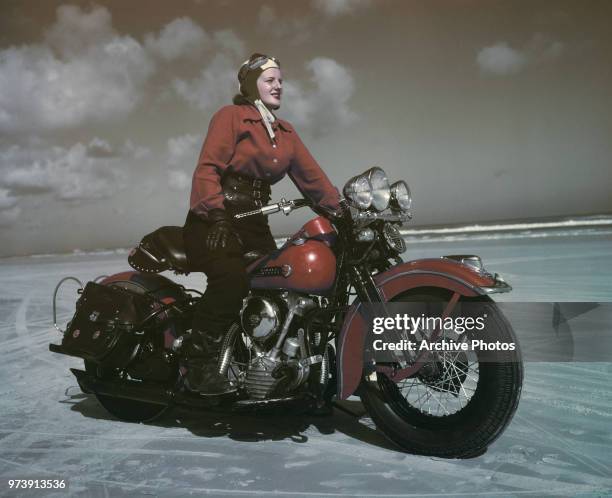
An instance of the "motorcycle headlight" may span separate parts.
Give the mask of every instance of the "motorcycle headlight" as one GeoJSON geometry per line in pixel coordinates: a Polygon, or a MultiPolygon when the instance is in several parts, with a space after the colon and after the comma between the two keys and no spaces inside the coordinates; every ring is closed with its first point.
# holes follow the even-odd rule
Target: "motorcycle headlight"
{"type": "Polygon", "coordinates": [[[390,189],[391,191],[391,207],[395,210],[406,211],[410,210],[412,203],[412,199],[410,190],[405,181],[399,181],[392,184],[390,189]]]}
{"type": "Polygon", "coordinates": [[[389,184],[386,173],[381,168],[373,167],[366,173],[372,187],[372,200],[371,204],[374,209],[378,211],[383,211],[388,207],[391,195],[389,184]]]}
{"type": "Polygon", "coordinates": [[[367,176],[363,175],[358,175],[349,180],[344,187],[343,192],[345,198],[356,208],[364,210],[369,208],[372,203],[373,195],[373,191],[371,183],[367,176]]]}

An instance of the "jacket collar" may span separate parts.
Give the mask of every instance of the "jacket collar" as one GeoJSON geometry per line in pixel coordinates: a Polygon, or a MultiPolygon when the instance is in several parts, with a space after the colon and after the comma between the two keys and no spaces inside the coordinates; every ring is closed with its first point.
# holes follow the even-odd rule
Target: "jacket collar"
{"type": "MultiPolygon", "coordinates": [[[[242,117],[243,121],[249,121],[253,122],[262,121],[262,117],[257,108],[251,105],[243,104],[240,105],[242,117]]],[[[272,125],[274,129],[278,125],[283,131],[288,132],[292,132],[291,128],[288,125],[284,120],[277,118],[272,125]]]]}

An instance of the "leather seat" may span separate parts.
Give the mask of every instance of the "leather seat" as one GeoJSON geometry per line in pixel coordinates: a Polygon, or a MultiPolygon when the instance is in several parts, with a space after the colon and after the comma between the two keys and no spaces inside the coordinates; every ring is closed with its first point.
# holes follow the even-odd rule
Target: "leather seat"
{"type": "MultiPolygon", "coordinates": [[[[185,251],[183,239],[183,227],[177,226],[166,226],[160,228],[144,237],[138,246],[131,251],[128,257],[129,264],[138,271],[148,273],[157,273],[168,270],[172,270],[179,273],[187,273],[194,271],[190,266],[185,251]]],[[[242,256],[247,265],[265,255],[262,251],[249,251],[242,256]]]]}

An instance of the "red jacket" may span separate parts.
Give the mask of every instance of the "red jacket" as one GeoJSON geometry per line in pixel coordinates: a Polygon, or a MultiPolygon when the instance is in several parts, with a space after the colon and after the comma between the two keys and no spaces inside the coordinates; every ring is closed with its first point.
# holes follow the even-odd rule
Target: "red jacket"
{"type": "Polygon", "coordinates": [[[275,136],[275,144],[271,142],[259,112],[255,107],[248,105],[229,105],[220,109],[212,118],[193,177],[190,204],[191,211],[205,218],[207,211],[216,208],[223,209],[223,195],[220,180],[225,170],[231,166],[233,171],[255,178],[260,178],[271,184],[278,183],[287,173],[302,194],[317,204],[335,211],[339,209],[339,193],[307,149],[292,126],[286,121],[277,119],[272,125],[275,136]]]}

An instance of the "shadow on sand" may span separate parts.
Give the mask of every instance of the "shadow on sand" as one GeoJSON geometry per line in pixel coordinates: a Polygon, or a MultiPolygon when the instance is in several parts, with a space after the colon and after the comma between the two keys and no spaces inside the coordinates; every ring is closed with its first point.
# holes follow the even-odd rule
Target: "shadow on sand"
{"type": "MultiPolygon", "coordinates": [[[[332,434],[337,431],[364,443],[393,451],[401,451],[378,432],[368,420],[361,402],[349,400],[335,403],[331,415],[321,416],[308,415],[298,410],[271,410],[249,413],[237,413],[217,411],[200,411],[177,407],[172,408],[158,419],[146,425],[168,428],[175,427],[186,429],[196,436],[209,438],[226,437],[236,441],[246,442],[290,440],[297,443],[308,443],[306,432],[311,428],[315,428],[321,435],[332,434]]],[[[94,396],[81,393],[76,386],[66,390],[66,398],[59,402],[71,405],[71,409],[89,418],[111,420],[117,420],[102,407],[94,396]]]]}

